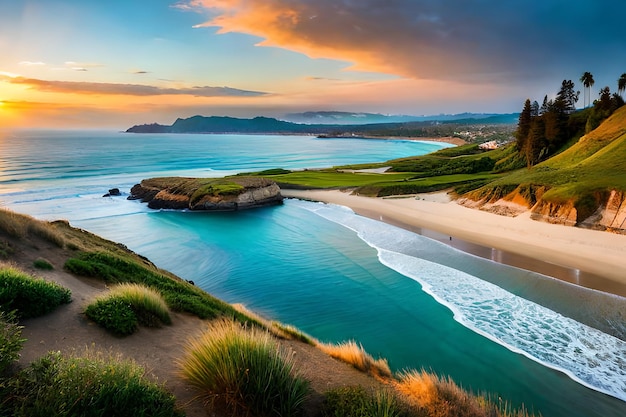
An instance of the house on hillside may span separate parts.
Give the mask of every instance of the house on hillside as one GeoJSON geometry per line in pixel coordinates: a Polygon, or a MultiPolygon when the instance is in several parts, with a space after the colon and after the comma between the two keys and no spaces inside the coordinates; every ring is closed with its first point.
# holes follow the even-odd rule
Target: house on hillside
{"type": "Polygon", "coordinates": [[[489,141],[479,145],[479,149],[486,150],[493,150],[498,148],[498,145],[496,141],[489,141]]]}

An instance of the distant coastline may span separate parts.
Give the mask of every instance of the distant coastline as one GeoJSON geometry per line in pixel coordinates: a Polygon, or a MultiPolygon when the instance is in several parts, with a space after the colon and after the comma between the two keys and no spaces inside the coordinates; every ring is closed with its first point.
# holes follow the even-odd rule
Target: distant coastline
{"type": "Polygon", "coordinates": [[[396,122],[360,124],[311,124],[297,123],[266,117],[257,117],[250,119],[216,116],[195,116],[188,118],[178,118],[171,126],[155,123],[136,125],[129,128],[124,132],[143,134],[253,134],[286,135],[313,135],[322,138],[384,139],[438,141],[458,145],[467,143],[466,139],[476,142],[481,142],[509,137],[513,129],[509,116],[500,116],[492,118],[467,118],[456,120],[445,119],[445,121],[430,120],[426,121],[396,122]],[[490,129],[484,130],[484,126],[490,126],[490,129]]]}

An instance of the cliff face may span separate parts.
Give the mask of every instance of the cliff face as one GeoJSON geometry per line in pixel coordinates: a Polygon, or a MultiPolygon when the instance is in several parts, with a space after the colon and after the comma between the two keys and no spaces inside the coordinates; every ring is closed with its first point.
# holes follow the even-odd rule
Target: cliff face
{"type": "Polygon", "coordinates": [[[483,196],[478,200],[473,200],[471,196],[459,199],[458,203],[468,207],[479,209],[501,215],[516,216],[524,212],[530,211],[532,219],[550,223],[626,234],[626,192],[614,190],[607,192],[599,192],[581,198],[558,202],[543,199],[543,194],[547,191],[545,187],[521,186],[503,196],[483,196]]]}
{"type": "Polygon", "coordinates": [[[243,177],[229,180],[227,184],[222,182],[218,184],[204,183],[197,185],[193,184],[198,180],[185,178],[161,180],[157,179],[145,180],[132,187],[130,199],[139,199],[143,202],[147,202],[149,207],[155,209],[184,209],[204,211],[233,211],[268,206],[282,204],[283,198],[277,184],[263,178],[243,177]],[[227,190],[220,191],[220,186],[224,186],[228,186],[227,190]]]}

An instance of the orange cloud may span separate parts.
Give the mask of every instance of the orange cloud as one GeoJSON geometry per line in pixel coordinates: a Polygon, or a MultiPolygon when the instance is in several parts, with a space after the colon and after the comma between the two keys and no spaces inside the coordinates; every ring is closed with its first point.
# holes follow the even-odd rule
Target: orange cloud
{"type": "Polygon", "coordinates": [[[206,12],[210,17],[208,21],[198,26],[219,27],[219,33],[236,32],[254,35],[263,39],[258,45],[279,47],[302,53],[313,58],[327,58],[354,63],[353,69],[381,72],[408,78],[460,81],[464,83],[494,83],[527,82],[530,86],[541,80],[553,80],[555,73],[566,73],[572,68],[580,68],[581,51],[585,51],[586,63],[593,62],[595,66],[617,68],[614,51],[626,49],[626,38],[622,33],[620,17],[626,12],[626,2],[612,1],[613,13],[607,14],[603,3],[571,2],[557,11],[551,2],[535,2],[524,7],[501,0],[483,0],[479,2],[455,0],[189,0],[180,4],[182,9],[206,12]],[[589,15],[606,18],[602,25],[588,25],[589,15]]]}
{"type": "Polygon", "coordinates": [[[445,27],[446,23],[438,18],[437,14],[408,9],[400,6],[411,3],[407,0],[401,1],[395,6],[387,7],[377,0],[366,0],[362,2],[337,2],[333,0],[266,0],[262,2],[246,0],[193,0],[188,5],[195,7],[203,6],[216,17],[196,27],[220,27],[218,33],[239,32],[258,36],[264,39],[257,45],[281,47],[302,53],[312,58],[328,58],[354,63],[350,69],[379,72],[413,78],[431,78],[438,79],[465,74],[478,73],[485,69],[480,57],[473,57],[467,41],[461,38],[454,39],[456,44],[452,49],[448,43],[454,28],[445,27]]]}
{"type": "Polygon", "coordinates": [[[127,84],[107,83],[42,80],[22,77],[4,77],[0,75],[0,79],[8,82],[12,84],[24,85],[29,87],[38,91],[56,93],[92,94],[101,95],[119,95],[142,96],[175,95],[190,95],[200,97],[250,97],[266,95],[267,93],[254,91],[242,90],[226,87],[198,86],[186,88],[163,88],[149,85],[127,84]]]}

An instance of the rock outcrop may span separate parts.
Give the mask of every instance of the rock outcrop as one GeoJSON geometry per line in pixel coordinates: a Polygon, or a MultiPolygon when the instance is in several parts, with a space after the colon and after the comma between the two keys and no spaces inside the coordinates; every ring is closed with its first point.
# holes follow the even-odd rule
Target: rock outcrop
{"type": "Polygon", "coordinates": [[[530,211],[530,216],[534,220],[550,223],[626,234],[626,192],[614,190],[607,192],[599,192],[564,201],[554,201],[543,198],[547,188],[542,186],[530,186],[526,185],[517,187],[512,191],[503,193],[498,189],[487,195],[482,195],[477,199],[471,198],[476,196],[471,193],[457,200],[459,204],[469,207],[491,212],[497,214],[514,217],[524,212],[530,211]]]}
{"type": "Polygon", "coordinates": [[[147,179],[132,187],[129,199],[139,199],[143,202],[147,202],[149,207],[155,209],[185,209],[203,211],[232,211],[262,207],[281,204],[283,200],[280,190],[277,184],[264,178],[252,177],[237,177],[226,179],[201,179],[185,178],[147,179]]]}

